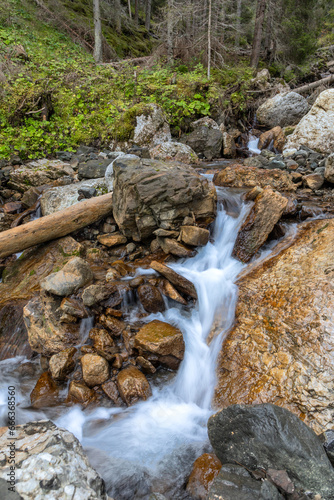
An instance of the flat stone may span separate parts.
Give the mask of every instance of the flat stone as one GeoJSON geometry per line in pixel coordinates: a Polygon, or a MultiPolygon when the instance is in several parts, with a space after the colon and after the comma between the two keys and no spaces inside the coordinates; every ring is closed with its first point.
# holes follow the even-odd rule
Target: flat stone
{"type": "Polygon", "coordinates": [[[303,177],[303,180],[305,187],[313,190],[317,190],[321,188],[323,185],[325,180],[323,175],[316,173],[312,174],[310,174],[303,177]]]}
{"type": "Polygon", "coordinates": [[[108,247],[112,247],[125,244],[127,243],[127,239],[125,236],[118,234],[108,234],[104,235],[99,235],[97,238],[99,242],[103,245],[108,247]]]}
{"type": "Polygon", "coordinates": [[[102,389],[109,399],[111,399],[115,404],[118,403],[120,397],[117,385],[114,381],[110,380],[109,380],[101,385],[102,389]]]}
{"type": "Polygon", "coordinates": [[[205,453],[198,458],[195,462],[190,476],[188,482],[186,489],[189,494],[194,498],[201,500],[207,500],[208,493],[211,486],[215,478],[218,474],[222,466],[222,465],[218,458],[213,454],[205,453]]]}
{"type": "Polygon", "coordinates": [[[197,300],[197,293],[194,285],[187,279],[177,273],[173,270],[167,266],[163,264],[156,261],[151,261],[151,268],[153,269],[163,276],[174,285],[177,290],[197,300]]]}
{"type": "Polygon", "coordinates": [[[168,238],[160,238],[159,236],[158,241],[164,253],[173,255],[182,258],[190,257],[191,256],[193,251],[189,249],[174,239],[168,238]]]}

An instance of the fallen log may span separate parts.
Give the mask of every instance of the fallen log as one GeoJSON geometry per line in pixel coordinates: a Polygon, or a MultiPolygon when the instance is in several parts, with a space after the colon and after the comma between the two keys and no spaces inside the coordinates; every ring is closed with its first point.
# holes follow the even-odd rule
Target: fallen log
{"type": "Polygon", "coordinates": [[[324,84],[324,85],[334,83],[334,74],[320,80],[308,84],[291,90],[294,92],[299,93],[305,93],[318,87],[324,84]]]}
{"type": "Polygon", "coordinates": [[[89,225],[110,214],[112,210],[112,192],[104,195],[79,202],[72,206],[15,228],[4,231],[0,233],[0,258],[4,258],[33,246],[55,239],[65,236],[77,230],[89,225]]]}

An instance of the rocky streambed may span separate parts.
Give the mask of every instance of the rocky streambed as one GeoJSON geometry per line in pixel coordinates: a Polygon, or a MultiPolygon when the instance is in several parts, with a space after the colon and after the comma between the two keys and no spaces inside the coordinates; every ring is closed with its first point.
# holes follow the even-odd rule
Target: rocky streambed
{"type": "MultiPolygon", "coordinates": [[[[125,153],[106,152],[99,157],[85,148],[56,162],[41,162],[6,170],[2,194],[12,201],[3,204],[2,230],[15,223],[21,210],[21,223],[28,228],[32,213],[22,213],[22,209],[41,203],[43,217],[113,189],[112,211],[91,225],[3,260],[0,290],[2,426],[8,425],[8,387],[16,387],[17,452],[15,493],[8,490],[7,477],[11,450],[7,426],[1,430],[1,493],[4,498],[144,498],[311,499],[334,499],[332,410],[333,263],[333,158],[303,144],[283,155],[266,150],[240,164],[223,162],[219,169],[198,164],[193,167],[163,159],[146,159],[142,149],[125,153]],[[212,416],[214,409],[224,409],[212,416]]],[[[223,132],[208,122],[216,137],[223,132]]],[[[203,123],[195,125],[194,139],[203,123]]],[[[159,155],[166,154],[165,148],[157,148],[159,155]]]]}

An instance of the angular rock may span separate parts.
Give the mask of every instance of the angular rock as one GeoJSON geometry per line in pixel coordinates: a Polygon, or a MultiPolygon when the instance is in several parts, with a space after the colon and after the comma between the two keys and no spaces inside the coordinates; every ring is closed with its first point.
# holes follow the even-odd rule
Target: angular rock
{"type": "Polygon", "coordinates": [[[117,384],[120,395],[125,403],[129,406],[133,405],[136,402],[142,400],[147,400],[152,394],[151,390],[150,385],[145,376],[141,371],[136,368],[131,366],[120,371],[117,376],[117,384]]]}
{"type": "Polygon", "coordinates": [[[143,284],[138,287],[137,291],[139,299],[142,305],[147,312],[152,313],[156,313],[165,311],[165,306],[164,301],[160,292],[156,287],[149,284],[143,284]]]}
{"type": "Polygon", "coordinates": [[[309,110],[309,105],[306,99],[296,92],[287,92],[289,93],[279,94],[265,101],[257,110],[256,115],[257,120],[261,125],[269,128],[273,128],[277,126],[284,127],[291,125],[296,125],[309,110]]]}
{"type": "Polygon", "coordinates": [[[164,253],[173,255],[182,258],[186,258],[192,256],[193,252],[191,249],[189,249],[174,239],[168,238],[158,238],[158,241],[160,246],[164,253]]]}
{"type": "Polygon", "coordinates": [[[50,376],[49,372],[44,372],[40,377],[30,395],[31,403],[34,408],[40,408],[54,406],[58,404],[59,391],[57,386],[50,376]]]}
{"type": "Polygon", "coordinates": [[[66,296],[72,294],[92,280],[93,274],[87,262],[78,257],[74,257],[64,266],[62,270],[47,276],[41,283],[41,287],[48,292],[60,296],[66,296]]]}
{"type": "Polygon", "coordinates": [[[329,183],[334,184],[334,153],[333,153],[326,158],[325,168],[325,172],[324,174],[326,181],[331,182],[329,183]]]}
{"type": "Polygon", "coordinates": [[[7,185],[9,188],[24,192],[30,189],[28,188],[42,186],[48,184],[55,180],[68,175],[69,170],[68,169],[69,165],[64,165],[60,160],[50,160],[44,159],[28,163],[26,166],[22,166],[10,172],[10,177],[7,185]]]}
{"type": "Polygon", "coordinates": [[[217,186],[240,188],[254,187],[258,186],[263,188],[269,186],[273,189],[280,191],[296,191],[296,186],[293,182],[290,174],[284,171],[276,169],[272,170],[264,169],[260,169],[253,167],[246,167],[239,165],[233,165],[215,174],[213,180],[214,184],[217,186]]]}
{"type": "Polygon", "coordinates": [[[305,186],[306,187],[313,190],[317,190],[321,188],[322,187],[324,183],[324,179],[323,175],[316,173],[312,173],[314,174],[310,174],[303,177],[303,181],[305,186]]]}
{"type": "Polygon", "coordinates": [[[261,404],[252,406],[233,405],[217,413],[210,418],[208,424],[208,432],[211,443],[217,456],[222,463],[237,463],[252,471],[263,469],[267,470],[272,469],[286,471],[296,489],[312,492],[313,495],[319,494],[328,499],[334,498],[334,471],[327,457],[319,437],[294,414],[283,408],[270,404],[261,404]]]}
{"type": "Polygon", "coordinates": [[[306,146],[318,152],[328,154],[334,150],[334,136],[333,132],[334,124],[334,89],[332,88],[321,93],[317,99],[309,112],[299,123],[292,134],[288,136],[284,151],[289,152],[289,150],[293,150],[297,149],[302,145],[306,146]]]}
{"type": "Polygon", "coordinates": [[[275,225],[280,219],[289,200],[270,188],[265,188],[262,193],[256,197],[254,205],[251,210],[245,221],[239,230],[233,251],[233,255],[243,262],[248,262],[256,253],[267,239],[269,235],[273,230],[275,225]]]}
{"type": "Polygon", "coordinates": [[[71,381],[69,387],[67,401],[76,404],[80,404],[84,406],[88,406],[91,403],[95,402],[97,398],[95,391],[89,388],[84,382],[76,381],[71,381]]]}
{"type": "Polygon", "coordinates": [[[262,134],[259,139],[258,148],[262,150],[263,149],[268,149],[271,143],[273,144],[275,151],[282,152],[285,141],[285,137],[282,127],[278,126],[262,134]]]}
{"type": "Polygon", "coordinates": [[[236,156],[236,147],[234,139],[229,133],[225,132],[223,132],[223,156],[226,158],[235,158],[236,156]]]}
{"type": "Polygon", "coordinates": [[[321,439],[323,443],[324,448],[329,459],[332,465],[334,466],[334,429],[329,429],[331,430],[326,430],[324,433],[319,436],[321,439]]]}
{"type": "Polygon", "coordinates": [[[174,285],[177,290],[197,300],[197,293],[194,285],[187,279],[177,273],[173,270],[167,266],[163,264],[156,261],[151,261],[151,268],[163,276],[174,285]]]}
{"type": "Polygon", "coordinates": [[[23,319],[28,332],[28,340],[32,350],[44,355],[49,356],[74,346],[78,344],[80,337],[79,324],[66,324],[60,323],[61,313],[58,312],[59,303],[50,297],[42,296],[30,300],[23,310],[23,319]]]}
{"type": "Polygon", "coordinates": [[[169,125],[162,109],[157,104],[149,104],[145,107],[145,111],[143,114],[136,116],[136,125],[134,131],[133,142],[137,145],[143,147],[144,146],[151,148],[159,144],[171,141],[171,134],[169,125]]]}
{"type": "Polygon", "coordinates": [[[251,474],[243,467],[236,465],[227,465],[223,465],[220,472],[214,480],[206,500],[284,500],[284,498],[273,484],[266,479],[260,481],[251,476],[251,474]]]}
{"type": "Polygon", "coordinates": [[[141,367],[145,374],[146,373],[150,373],[152,374],[156,372],[156,369],[152,363],[145,358],[141,356],[138,356],[136,359],[136,363],[141,367]]]}
{"type": "Polygon", "coordinates": [[[208,230],[194,226],[181,226],[181,239],[184,243],[188,245],[197,247],[198,246],[204,246],[209,242],[210,233],[208,230]]]}
{"type": "Polygon", "coordinates": [[[218,126],[214,121],[206,117],[204,118],[192,123],[193,132],[180,139],[198,154],[202,154],[206,159],[211,160],[220,157],[223,143],[223,135],[218,126]]]}
{"type": "Polygon", "coordinates": [[[94,328],[89,331],[89,337],[93,342],[93,346],[96,352],[101,356],[110,361],[114,358],[118,350],[115,346],[113,340],[107,331],[103,329],[94,328]]]}
{"type": "Polygon", "coordinates": [[[195,462],[190,476],[188,482],[186,490],[195,500],[206,500],[208,495],[209,490],[216,476],[218,475],[222,465],[218,458],[213,454],[205,453],[198,458],[195,462]]]}
{"type": "Polygon", "coordinates": [[[183,298],[169,281],[165,279],[164,281],[163,279],[163,285],[161,289],[162,293],[166,296],[173,300],[182,304],[183,305],[187,305],[187,301],[183,298]]]}
{"type": "Polygon", "coordinates": [[[43,216],[49,215],[63,209],[70,207],[79,202],[78,198],[80,194],[79,191],[85,189],[95,189],[98,194],[104,194],[109,191],[105,178],[100,178],[98,179],[81,181],[69,185],[54,187],[43,192],[41,199],[41,211],[43,216]]]}
{"type": "Polygon", "coordinates": [[[176,142],[165,142],[156,146],[150,150],[150,158],[157,160],[162,160],[175,161],[190,165],[200,163],[197,154],[190,147],[185,144],[180,143],[176,142]]]}
{"type": "Polygon", "coordinates": [[[120,245],[123,245],[127,243],[127,238],[124,236],[120,234],[113,234],[115,233],[111,234],[99,235],[97,238],[99,242],[103,245],[108,247],[112,247],[120,245]]]}
{"type": "MultiPolygon", "coordinates": [[[[38,422],[33,422],[15,427],[16,447],[16,460],[15,464],[16,480],[15,489],[17,493],[16,499],[33,500],[43,498],[48,498],[56,500],[69,500],[73,499],[88,500],[107,500],[104,482],[97,472],[92,468],[78,440],[69,432],[59,428],[49,420],[43,420],[38,422]]],[[[7,428],[0,428],[0,447],[4,456],[4,465],[0,465],[0,478],[7,480],[10,469],[10,442],[8,435],[7,428]]],[[[6,494],[8,494],[8,482],[6,494]]]]}
{"type": "Polygon", "coordinates": [[[116,383],[111,380],[106,381],[101,387],[104,392],[108,397],[110,399],[116,404],[118,403],[120,397],[118,389],[116,383]]]}
{"type": "Polygon", "coordinates": [[[334,292],[333,288],[334,266],[334,219],[305,222],[300,225],[297,235],[281,242],[272,255],[248,268],[239,278],[239,296],[236,311],[236,323],[225,341],[221,352],[217,371],[218,379],[215,397],[216,407],[224,407],[238,403],[274,402],[289,409],[299,416],[318,433],[332,426],[334,411],[331,404],[334,396],[334,370],[332,360],[334,345],[333,331],[334,325],[334,292]]]}
{"type": "Polygon", "coordinates": [[[63,299],[61,303],[60,308],[63,313],[68,314],[77,318],[83,319],[84,318],[88,316],[87,312],[85,308],[81,302],[75,299],[67,297],[63,299]]]}
{"type": "Polygon", "coordinates": [[[91,160],[86,163],[80,163],[79,166],[78,175],[79,179],[99,179],[104,177],[108,166],[113,161],[109,159],[101,159],[95,160],[91,160]]]}
{"type": "Polygon", "coordinates": [[[49,368],[51,375],[54,380],[60,381],[65,380],[67,375],[73,370],[75,366],[75,362],[73,358],[75,353],[76,353],[76,349],[74,348],[69,348],[65,350],[53,355],[50,359],[49,364],[49,368]]]}
{"type": "Polygon", "coordinates": [[[99,322],[106,328],[110,331],[112,336],[120,337],[122,334],[125,328],[125,322],[121,321],[114,317],[107,315],[101,315],[99,318],[99,322]]]}
{"type": "Polygon", "coordinates": [[[82,299],[85,306],[92,306],[108,299],[111,302],[107,305],[110,307],[114,307],[118,305],[122,302],[122,298],[120,294],[117,286],[113,283],[109,283],[107,284],[101,284],[91,285],[84,289],[82,296],[82,299]]]}
{"type": "Polygon", "coordinates": [[[176,358],[179,362],[183,359],[185,347],[182,333],[179,329],[167,323],[158,320],[154,320],[142,327],[135,337],[134,346],[138,349],[140,354],[150,353],[158,356],[162,363],[169,364],[169,357],[176,358]]]}
{"type": "Polygon", "coordinates": [[[81,364],[82,368],[83,378],[88,387],[93,387],[101,384],[105,382],[109,377],[109,367],[108,363],[106,359],[96,354],[85,354],[81,359],[81,364]]]}
{"type": "Polygon", "coordinates": [[[170,230],[178,230],[185,216],[193,212],[197,222],[208,224],[213,221],[216,211],[216,193],[214,187],[209,181],[198,174],[191,167],[173,162],[165,162],[154,160],[142,160],[138,158],[125,156],[115,160],[114,169],[113,214],[122,234],[137,241],[151,236],[154,231],[159,228],[170,230]]]}

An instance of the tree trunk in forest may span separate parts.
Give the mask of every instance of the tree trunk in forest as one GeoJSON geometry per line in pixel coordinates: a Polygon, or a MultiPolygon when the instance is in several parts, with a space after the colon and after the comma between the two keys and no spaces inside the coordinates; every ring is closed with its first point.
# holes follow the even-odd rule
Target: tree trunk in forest
{"type": "Polygon", "coordinates": [[[129,15],[130,19],[132,19],[131,4],[131,0],[128,0],[128,7],[129,15]]]}
{"type": "Polygon", "coordinates": [[[15,228],[4,231],[0,233],[0,258],[3,258],[33,246],[55,239],[68,235],[74,231],[82,228],[95,222],[111,213],[112,209],[112,192],[108,194],[92,198],[78,203],[72,206],[15,228]]]}
{"type": "Polygon", "coordinates": [[[121,0],[114,0],[115,10],[115,23],[116,31],[119,33],[121,33],[122,29],[121,22],[121,0]]]}
{"type": "Polygon", "coordinates": [[[236,25],[235,44],[235,48],[237,49],[239,48],[240,38],[241,18],[242,0],[237,0],[236,25]]]}
{"type": "Polygon", "coordinates": [[[262,34],[265,14],[267,4],[267,0],[258,0],[257,5],[255,24],[253,43],[251,58],[250,63],[252,67],[257,68],[259,62],[261,49],[262,34]]]}
{"type": "Polygon", "coordinates": [[[173,24],[172,26],[173,18],[173,11],[172,13],[173,5],[173,0],[168,0],[167,7],[167,53],[168,63],[172,64],[173,60],[173,24]]]}
{"type": "Polygon", "coordinates": [[[210,79],[211,73],[211,38],[212,18],[212,0],[209,0],[208,7],[208,33],[207,31],[208,39],[208,56],[207,71],[207,75],[208,79],[210,79]]]}
{"type": "Polygon", "coordinates": [[[139,9],[138,0],[135,0],[135,14],[134,19],[136,24],[138,25],[139,21],[139,9]]]}
{"type": "Polygon", "coordinates": [[[94,20],[95,33],[94,56],[95,62],[98,63],[102,62],[102,29],[101,25],[100,6],[99,0],[93,0],[94,20]]]}
{"type": "Polygon", "coordinates": [[[310,83],[300,87],[292,89],[294,91],[292,92],[301,93],[305,93],[318,87],[322,85],[329,85],[334,82],[334,74],[331,75],[315,82],[310,83]]]}
{"type": "Polygon", "coordinates": [[[145,27],[148,32],[150,30],[151,18],[151,6],[152,0],[146,0],[145,11],[145,27]]]}

